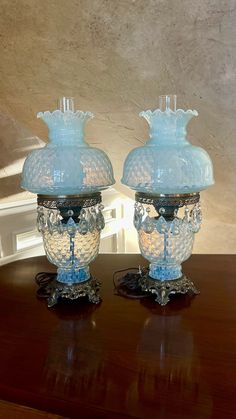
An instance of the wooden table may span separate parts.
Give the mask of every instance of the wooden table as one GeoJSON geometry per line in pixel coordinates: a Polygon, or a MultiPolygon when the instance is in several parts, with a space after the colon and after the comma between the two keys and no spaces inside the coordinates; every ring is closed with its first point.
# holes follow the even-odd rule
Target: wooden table
{"type": "Polygon", "coordinates": [[[0,268],[0,400],[0,418],[53,418],[57,417],[115,419],[119,418],[172,419],[185,419],[236,418],[236,256],[220,256],[194,255],[185,265],[185,271],[201,290],[201,294],[193,298],[180,296],[165,307],[161,307],[150,298],[141,300],[127,299],[114,295],[112,277],[113,271],[146,263],[139,255],[100,255],[92,266],[92,272],[103,282],[102,291],[103,302],[98,306],[82,303],[64,303],[52,309],[47,309],[45,301],[36,299],[34,277],[38,271],[53,271],[54,267],[41,257],[18,261],[0,268]]]}

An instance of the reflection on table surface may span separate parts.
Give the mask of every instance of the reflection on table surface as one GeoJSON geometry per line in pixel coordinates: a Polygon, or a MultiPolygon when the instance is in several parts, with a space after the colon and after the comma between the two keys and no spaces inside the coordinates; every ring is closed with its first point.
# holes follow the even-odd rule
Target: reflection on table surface
{"type": "MultiPolygon", "coordinates": [[[[157,410],[160,417],[167,417],[184,400],[182,417],[200,418],[206,419],[211,417],[211,398],[209,394],[207,401],[203,399],[207,391],[207,384],[200,383],[201,368],[199,358],[194,346],[193,334],[189,325],[183,318],[180,310],[159,314],[155,314],[147,307],[143,323],[137,328],[132,330],[132,342],[123,340],[124,350],[126,350],[126,345],[130,346],[130,352],[123,353],[121,346],[122,335],[118,333],[114,336],[114,329],[111,336],[96,314],[98,306],[92,306],[76,315],[59,311],[58,322],[50,338],[48,353],[44,368],[43,378],[44,384],[43,391],[59,397],[67,396],[71,399],[77,398],[85,402],[102,405],[108,409],[114,408],[125,409],[129,414],[138,415],[141,409],[147,416],[152,414],[153,408],[157,410]],[[204,414],[200,409],[204,402],[204,414]]],[[[145,302],[140,303],[145,306],[145,302]]]]}
{"type": "Polygon", "coordinates": [[[236,256],[195,255],[185,264],[185,270],[201,291],[200,295],[192,299],[183,296],[175,298],[164,308],[153,302],[152,298],[137,300],[127,299],[115,295],[112,280],[113,273],[121,268],[143,265],[143,259],[138,255],[99,255],[90,270],[102,281],[101,293],[104,301],[97,306],[80,302],[58,304],[55,309],[48,310],[44,301],[40,301],[35,297],[36,287],[34,280],[36,273],[52,269],[46,259],[41,257],[12,263],[0,268],[0,399],[77,419],[83,417],[114,419],[133,417],[149,419],[163,418],[168,419],[215,419],[234,418],[236,409],[235,386],[236,356],[236,336],[235,332],[236,316],[235,296],[236,288],[236,256]]]}

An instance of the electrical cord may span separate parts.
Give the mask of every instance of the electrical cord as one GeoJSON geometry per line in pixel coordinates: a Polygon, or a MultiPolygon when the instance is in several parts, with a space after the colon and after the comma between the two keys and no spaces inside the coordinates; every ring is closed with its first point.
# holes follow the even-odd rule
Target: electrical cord
{"type": "Polygon", "coordinates": [[[50,292],[49,285],[56,277],[56,273],[40,272],[35,276],[35,281],[39,288],[37,291],[37,296],[40,298],[47,298],[50,296],[50,292]]]}
{"type": "Polygon", "coordinates": [[[115,290],[115,294],[127,298],[134,299],[138,299],[147,297],[147,293],[143,292],[140,285],[140,278],[148,273],[148,268],[139,266],[134,268],[128,268],[116,271],[113,275],[113,282],[115,290]],[[126,271],[126,275],[120,275],[125,273],[126,271]]]}

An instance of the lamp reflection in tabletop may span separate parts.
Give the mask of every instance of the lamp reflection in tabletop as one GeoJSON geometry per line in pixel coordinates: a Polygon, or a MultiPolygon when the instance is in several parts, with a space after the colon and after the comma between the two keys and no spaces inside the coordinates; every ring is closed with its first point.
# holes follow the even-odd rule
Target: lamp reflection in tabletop
{"type": "MultiPolygon", "coordinates": [[[[167,417],[172,414],[177,409],[182,419],[186,418],[207,419],[211,417],[212,407],[212,399],[207,387],[207,383],[202,381],[201,376],[201,365],[198,354],[195,349],[193,332],[187,320],[183,315],[184,310],[182,305],[180,311],[178,308],[178,303],[174,302],[168,309],[156,310],[156,306],[154,302],[142,300],[141,304],[147,306],[149,312],[144,323],[137,349],[137,357],[140,371],[137,384],[138,398],[140,407],[145,405],[148,415],[148,408],[151,416],[155,404],[159,417],[167,417]]],[[[187,305],[191,305],[191,299],[187,298],[184,300],[187,305]]]]}
{"type": "MultiPolygon", "coordinates": [[[[98,306],[90,306],[85,309],[76,312],[67,309],[55,311],[55,315],[58,316],[58,323],[53,332],[50,341],[47,359],[44,368],[44,392],[48,391],[58,397],[66,397],[70,400],[78,400],[95,405],[102,405],[107,409],[124,410],[131,415],[138,416],[142,410],[142,416],[151,417],[154,409],[165,418],[172,415],[176,408],[181,414],[181,418],[206,419],[211,418],[212,403],[207,384],[201,379],[201,366],[198,355],[194,346],[194,337],[191,328],[183,314],[183,300],[180,311],[175,303],[165,310],[157,310],[155,302],[142,300],[139,304],[146,308],[146,313],[141,324],[135,324],[130,340],[126,332],[131,326],[123,323],[125,339],[122,335],[113,332],[118,329],[117,319],[113,318],[113,330],[109,336],[107,325],[109,321],[100,316],[98,306]]],[[[190,304],[191,300],[187,297],[186,304],[190,304]]]]}
{"type": "Polygon", "coordinates": [[[55,310],[55,315],[58,316],[59,321],[51,336],[49,345],[48,354],[44,367],[43,379],[45,392],[49,392],[57,397],[63,397],[68,396],[70,399],[79,398],[84,401],[94,400],[98,403],[105,398],[106,384],[104,372],[104,361],[102,356],[103,350],[103,346],[102,342],[93,313],[98,307],[94,305],[86,305],[81,303],[81,309],[79,310],[77,305],[70,302],[70,305],[65,302],[59,310],[55,310]]]}

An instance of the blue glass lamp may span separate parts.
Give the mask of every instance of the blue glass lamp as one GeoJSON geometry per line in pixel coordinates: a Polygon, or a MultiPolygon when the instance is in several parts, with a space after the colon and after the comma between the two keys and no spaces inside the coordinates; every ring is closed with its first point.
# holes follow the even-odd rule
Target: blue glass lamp
{"type": "Polygon", "coordinates": [[[148,121],[150,128],[150,137],[146,144],[131,151],[125,160],[122,183],[136,191],[135,200],[134,224],[137,230],[141,254],[150,262],[149,274],[141,278],[141,286],[144,291],[156,294],[156,301],[164,306],[169,300],[169,295],[176,293],[197,293],[195,286],[182,272],[181,264],[191,256],[195,233],[199,231],[201,224],[200,196],[199,192],[214,184],[212,161],[206,151],[190,144],[186,136],[186,126],[193,117],[198,115],[197,111],[191,110],[176,109],[176,95],[159,97],[159,108],[153,111],[149,110],[139,113],[148,121]]]}
{"type": "Polygon", "coordinates": [[[74,111],[74,99],[62,97],[60,101],[60,110],[41,112],[36,115],[47,124],[49,132],[49,142],[45,147],[34,151],[28,156],[24,164],[22,176],[22,188],[38,195],[38,216],[37,221],[38,229],[42,234],[46,255],[50,262],[57,266],[57,278],[49,284],[47,289],[49,293],[48,306],[56,304],[59,297],[74,299],[83,296],[88,296],[89,302],[98,303],[100,299],[98,294],[99,282],[91,276],[89,270],[89,263],[98,255],[100,240],[100,233],[105,224],[102,213],[101,196],[101,191],[115,183],[112,166],[108,157],[103,151],[88,145],[84,139],[84,128],[86,121],[93,117],[91,112],[74,111]]]}

